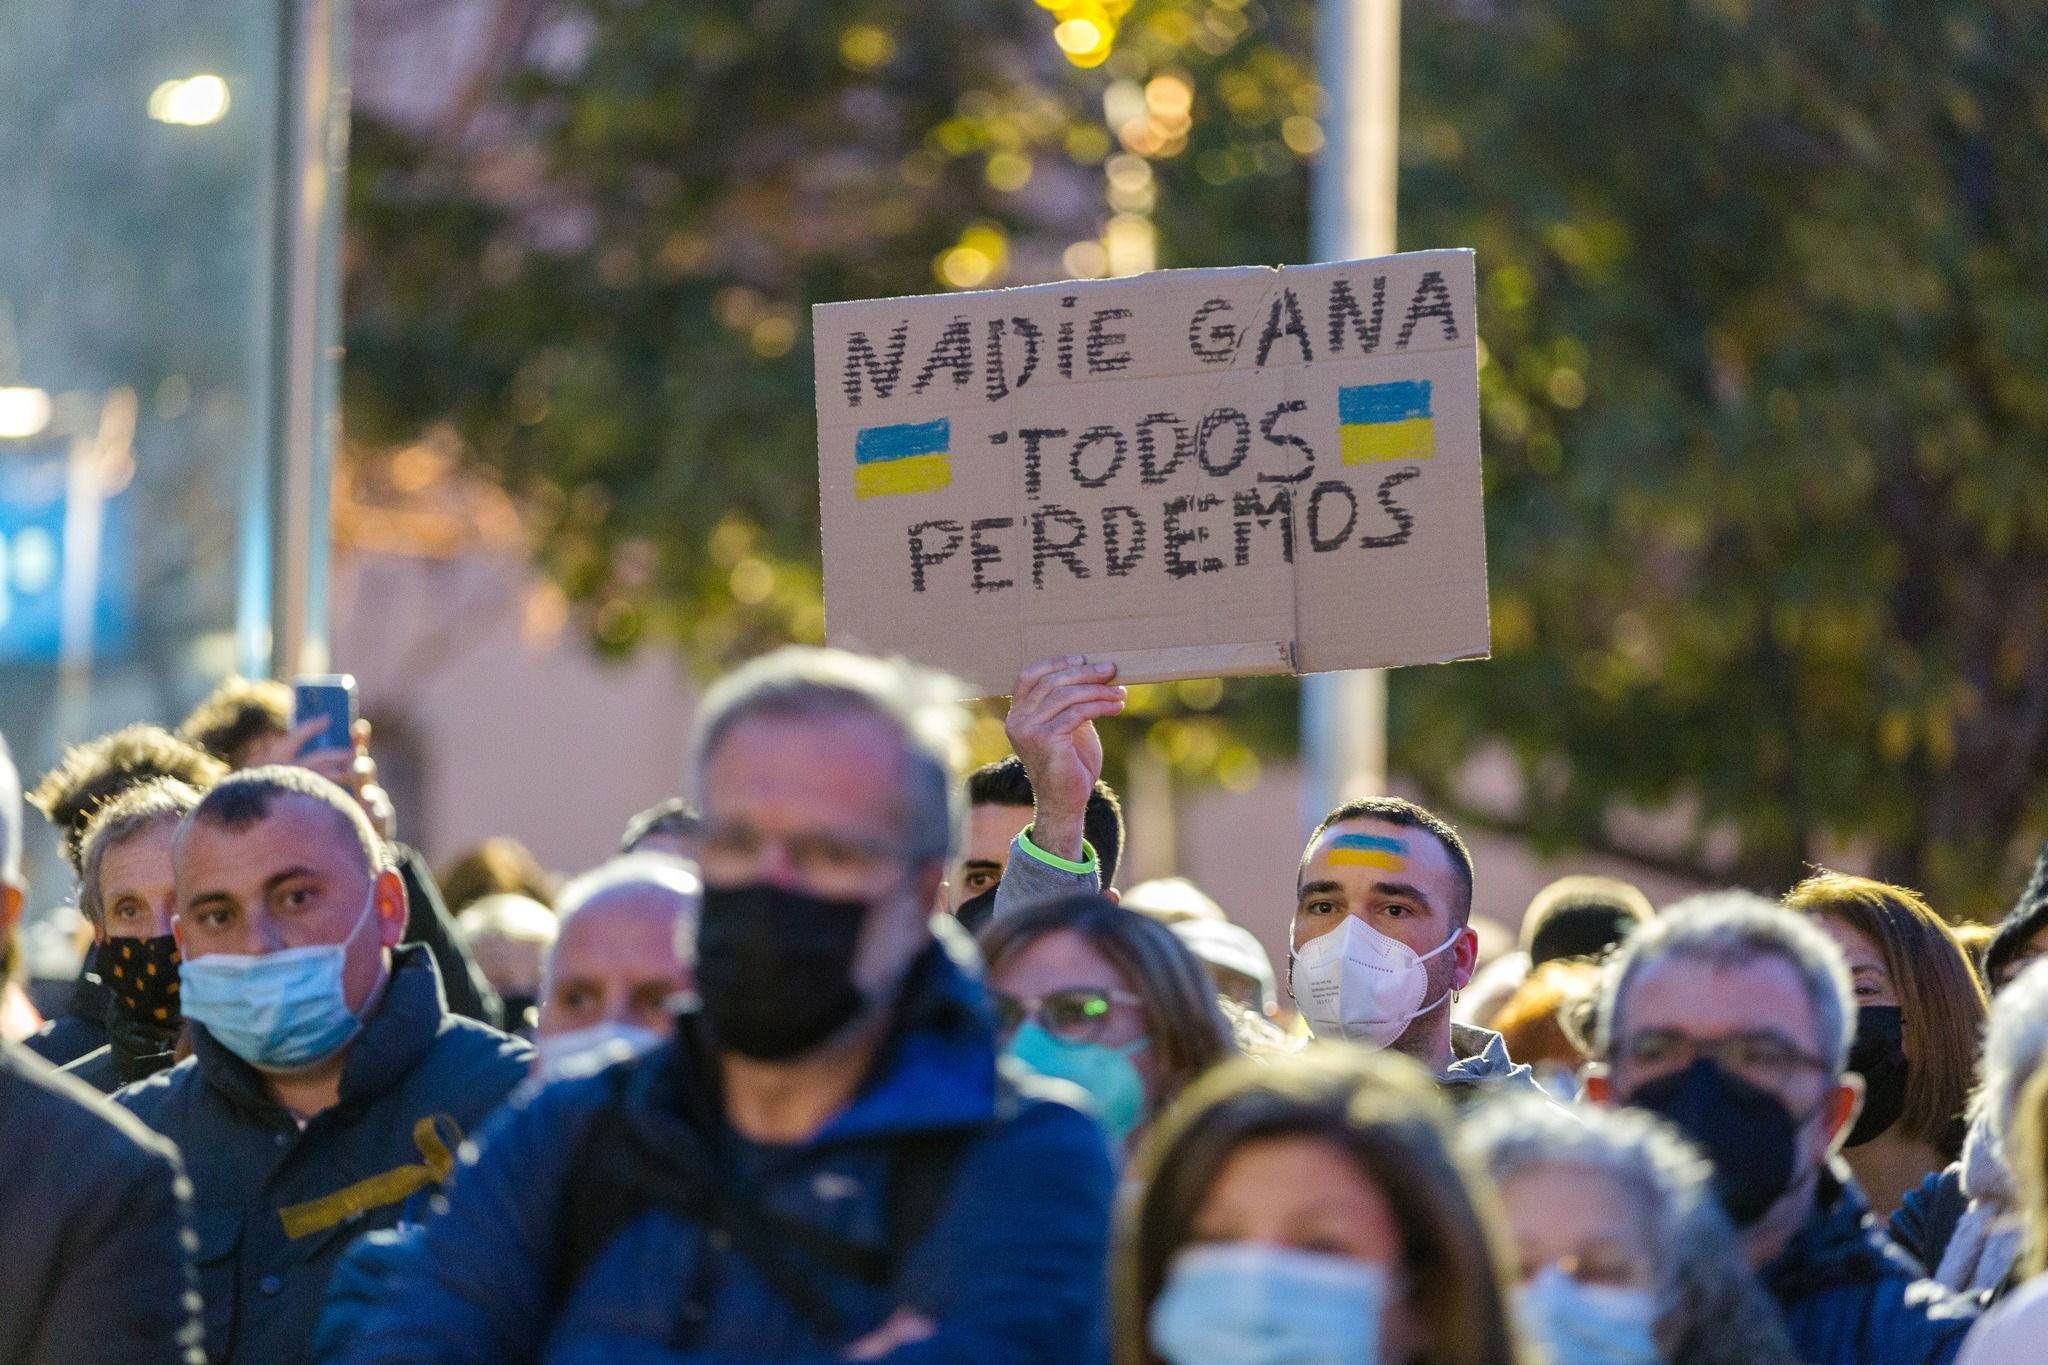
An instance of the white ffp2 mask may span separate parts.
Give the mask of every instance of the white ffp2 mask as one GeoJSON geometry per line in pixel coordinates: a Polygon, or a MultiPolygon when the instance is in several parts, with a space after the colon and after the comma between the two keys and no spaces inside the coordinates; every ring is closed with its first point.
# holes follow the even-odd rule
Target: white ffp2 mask
{"type": "Polygon", "coordinates": [[[1435,1001],[1423,1004],[1428,988],[1426,961],[1453,947],[1461,934],[1455,932],[1440,946],[1422,955],[1354,915],[1346,915],[1342,926],[1303,945],[1293,954],[1292,991],[1313,1033],[1321,1039],[1344,1038],[1384,1048],[1394,1043],[1413,1019],[1438,1007],[1450,993],[1448,989],[1435,1001]]]}

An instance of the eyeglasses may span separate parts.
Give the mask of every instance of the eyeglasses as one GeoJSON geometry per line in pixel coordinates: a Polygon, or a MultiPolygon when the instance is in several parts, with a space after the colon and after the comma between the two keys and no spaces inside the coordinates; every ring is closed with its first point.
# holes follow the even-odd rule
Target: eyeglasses
{"type": "Polygon", "coordinates": [[[1806,1074],[1825,1074],[1830,1068],[1826,1061],[1802,1050],[1780,1034],[1767,1030],[1736,1033],[1713,1039],[1698,1039],[1674,1029],[1648,1029],[1619,1040],[1614,1049],[1615,1060],[1636,1072],[1659,1076],[1681,1071],[1703,1056],[1710,1058],[1725,1069],[1762,1088],[1779,1093],[1806,1074]]]}
{"type": "Polygon", "coordinates": [[[1001,992],[991,992],[1001,1032],[1008,1034],[1027,1021],[1035,1022],[1050,1035],[1069,1041],[1095,1041],[1102,1032],[1115,1005],[1137,1006],[1142,1003],[1136,996],[1120,991],[1108,991],[1090,987],[1071,987],[1053,991],[1034,999],[1009,996],[1001,992]]]}
{"type": "Polygon", "coordinates": [[[776,846],[807,887],[824,896],[850,895],[870,889],[876,873],[906,858],[905,850],[899,845],[874,837],[821,830],[774,836],[743,822],[706,820],[701,832],[701,863],[707,878],[717,884],[749,880],[759,869],[769,849],[776,846]]]}

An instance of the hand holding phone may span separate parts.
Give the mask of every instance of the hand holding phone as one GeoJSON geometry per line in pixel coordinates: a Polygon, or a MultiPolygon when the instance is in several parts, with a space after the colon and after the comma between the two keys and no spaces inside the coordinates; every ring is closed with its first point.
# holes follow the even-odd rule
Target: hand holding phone
{"type": "Polygon", "coordinates": [[[316,719],[325,723],[301,746],[300,755],[324,750],[353,748],[353,727],[359,715],[355,679],[349,674],[303,675],[294,680],[294,728],[316,719]]]}

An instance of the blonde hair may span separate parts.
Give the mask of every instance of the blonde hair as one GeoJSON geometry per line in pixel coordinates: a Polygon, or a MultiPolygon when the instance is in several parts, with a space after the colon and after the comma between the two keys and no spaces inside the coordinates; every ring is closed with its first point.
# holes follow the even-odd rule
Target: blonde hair
{"type": "Polygon", "coordinates": [[[2048,1273],[2048,1068],[2034,1074],[2021,1092],[2009,1158],[2026,1224],[2022,1272],[2028,1278],[2048,1273]]]}

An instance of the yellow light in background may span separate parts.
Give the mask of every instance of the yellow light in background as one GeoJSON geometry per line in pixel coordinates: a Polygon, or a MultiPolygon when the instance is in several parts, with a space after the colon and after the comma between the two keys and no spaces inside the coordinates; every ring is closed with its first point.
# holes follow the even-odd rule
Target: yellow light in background
{"type": "Polygon", "coordinates": [[[888,31],[872,24],[854,24],[841,33],[840,55],[843,62],[854,71],[867,72],[885,64],[895,55],[896,45],[894,38],[888,31]]]}
{"type": "Polygon", "coordinates": [[[793,348],[798,330],[795,320],[786,314],[777,312],[767,315],[754,324],[749,333],[750,344],[757,354],[772,359],[785,355],[793,348]]]}
{"type": "Polygon", "coordinates": [[[987,281],[993,272],[994,264],[986,254],[972,247],[958,246],[943,252],[937,261],[936,272],[941,282],[954,289],[972,289],[987,281]]]}
{"type": "Polygon", "coordinates": [[[14,386],[0,388],[0,439],[25,439],[38,435],[48,426],[52,413],[50,394],[39,388],[14,386]]]}
{"type": "Polygon", "coordinates": [[[1164,121],[1186,119],[1191,111],[1193,94],[1192,88],[1186,79],[1176,74],[1163,74],[1151,80],[1144,88],[1144,98],[1150,112],[1164,121]]]}
{"type": "Polygon", "coordinates": [[[763,560],[749,556],[735,566],[729,578],[729,588],[734,599],[744,605],[758,605],[768,600],[775,588],[776,578],[773,568],[763,560]]]}
{"type": "Polygon", "coordinates": [[[1078,17],[1065,20],[1054,29],[1054,39],[1072,65],[1084,68],[1098,66],[1109,57],[1114,35],[1113,29],[1105,19],[1078,17]]]}
{"type": "Polygon", "coordinates": [[[1089,279],[1102,277],[1108,271],[1108,254],[1099,242],[1092,240],[1074,242],[1064,252],[1062,258],[1063,267],[1069,277],[1075,279],[1089,279]]]}
{"type": "Polygon", "coordinates": [[[995,223],[984,221],[972,224],[963,231],[957,244],[939,255],[934,262],[934,273],[941,283],[953,289],[973,289],[992,282],[1007,269],[1009,258],[1009,245],[1003,230],[995,223]]]}
{"type": "Polygon", "coordinates": [[[187,78],[168,80],[157,86],[147,100],[148,117],[163,123],[182,126],[203,126],[218,122],[229,109],[230,97],[227,82],[217,75],[203,74],[187,78]]]}
{"type": "Polygon", "coordinates": [[[1014,151],[1001,151],[990,157],[985,168],[986,179],[992,188],[1005,193],[1021,190],[1031,179],[1034,169],[1030,157],[1014,151]]]}
{"type": "Polygon", "coordinates": [[[1140,215],[1121,213],[1111,218],[1104,232],[1107,274],[1114,276],[1137,274],[1154,270],[1156,263],[1156,230],[1149,219],[1140,215]]]}
{"type": "Polygon", "coordinates": [[[1303,115],[1294,115],[1285,119],[1282,125],[1282,137],[1288,147],[1299,156],[1308,157],[1320,152],[1325,142],[1325,135],[1316,120],[1303,115]]]}

